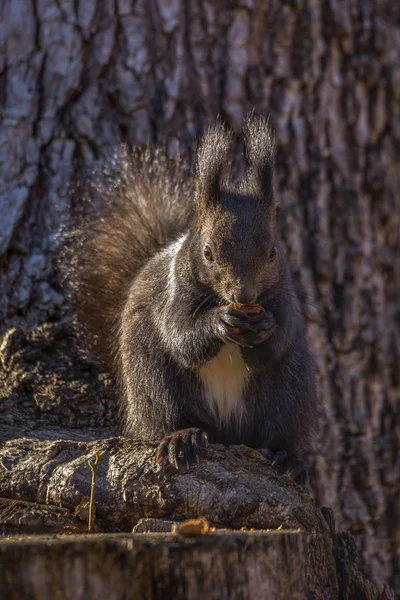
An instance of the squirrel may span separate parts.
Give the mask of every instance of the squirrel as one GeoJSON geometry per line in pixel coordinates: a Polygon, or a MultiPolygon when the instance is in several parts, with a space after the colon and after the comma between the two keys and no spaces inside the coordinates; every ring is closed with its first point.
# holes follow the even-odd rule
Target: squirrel
{"type": "Polygon", "coordinates": [[[198,147],[194,171],[179,156],[171,159],[166,151],[148,149],[131,154],[121,150],[117,174],[90,183],[89,197],[97,212],[70,231],[68,278],[71,282],[78,321],[87,333],[96,354],[115,376],[123,401],[125,435],[141,440],[162,439],[157,452],[158,463],[164,460],[175,467],[197,461],[207,443],[243,444],[260,451],[269,461],[302,483],[307,478],[303,457],[310,447],[316,427],[318,408],[314,360],[307,345],[302,314],[277,229],[276,216],[277,202],[273,184],[275,145],[266,119],[252,115],[244,120],[243,135],[246,176],[242,181],[231,180],[229,156],[234,133],[219,121],[205,133],[198,147]],[[239,309],[240,305],[258,304],[263,312],[254,315],[239,309]]]}

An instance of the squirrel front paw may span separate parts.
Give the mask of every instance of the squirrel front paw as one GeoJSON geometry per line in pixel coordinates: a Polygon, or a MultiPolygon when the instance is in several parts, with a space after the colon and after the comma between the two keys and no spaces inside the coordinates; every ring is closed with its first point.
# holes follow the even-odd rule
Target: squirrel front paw
{"type": "Polygon", "coordinates": [[[219,307],[217,314],[217,335],[224,341],[230,341],[244,348],[251,348],[266,341],[272,335],[275,324],[275,319],[270,311],[265,311],[256,315],[251,315],[228,306],[219,307]]]}
{"type": "Polygon", "coordinates": [[[242,347],[251,347],[251,343],[246,340],[246,334],[255,334],[257,330],[250,325],[251,317],[245,313],[228,306],[224,306],[217,309],[216,318],[216,334],[225,342],[230,341],[242,347]]]}
{"type": "Polygon", "coordinates": [[[270,338],[274,331],[276,322],[273,314],[269,311],[264,311],[257,315],[251,317],[249,323],[253,331],[246,334],[245,339],[251,346],[260,344],[266,341],[270,338]]]}
{"type": "Polygon", "coordinates": [[[179,470],[180,464],[185,463],[187,467],[194,462],[198,462],[203,449],[207,447],[208,443],[208,438],[206,433],[200,429],[194,427],[176,431],[166,436],[158,446],[156,455],[157,459],[157,463],[161,463],[167,456],[169,464],[179,470]]]}

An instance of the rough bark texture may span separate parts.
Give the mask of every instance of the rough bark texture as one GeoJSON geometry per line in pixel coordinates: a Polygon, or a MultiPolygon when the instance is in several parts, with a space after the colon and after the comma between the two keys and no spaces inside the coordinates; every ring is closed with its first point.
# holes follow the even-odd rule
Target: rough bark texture
{"type": "Polygon", "coordinates": [[[358,564],[358,553],[352,536],[335,532],[332,512],[327,508],[317,507],[304,486],[298,486],[287,476],[279,476],[259,453],[244,447],[209,446],[200,464],[179,470],[158,466],[154,460],[155,444],[133,442],[119,437],[95,442],[49,441],[31,437],[6,441],[1,447],[0,458],[4,476],[0,480],[0,521],[6,537],[0,540],[0,589],[6,598],[95,598],[99,596],[109,598],[181,598],[187,600],[202,598],[307,599],[337,599],[394,600],[394,594],[387,587],[380,594],[374,585],[361,574],[358,564]],[[169,534],[102,535],[45,537],[20,536],[27,533],[82,533],[87,525],[91,475],[87,462],[97,450],[106,453],[97,468],[95,504],[97,530],[108,531],[130,530],[135,524],[135,531],[169,529],[165,516],[180,520],[203,515],[216,527],[259,529],[268,531],[214,533],[189,539],[169,534]]]}
{"type": "Polygon", "coordinates": [[[298,279],[305,291],[304,303],[310,340],[318,358],[321,393],[326,410],[317,451],[311,459],[311,480],[318,502],[332,506],[340,528],[354,532],[370,577],[380,584],[389,580],[400,589],[398,557],[400,514],[399,501],[399,346],[400,218],[398,146],[400,135],[400,5],[392,0],[244,0],[235,4],[226,0],[150,0],[6,0],[0,4],[0,96],[2,123],[0,134],[0,316],[3,335],[0,381],[2,429],[5,437],[17,436],[36,426],[53,426],[51,435],[57,435],[57,427],[75,427],[75,439],[82,439],[83,430],[116,427],[115,401],[91,368],[77,359],[66,336],[66,325],[45,326],[24,335],[43,322],[57,322],[66,305],[53,270],[58,230],[68,214],[70,199],[68,188],[76,173],[111,154],[120,140],[131,144],[159,140],[187,147],[219,111],[237,128],[249,108],[270,112],[275,127],[278,150],[277,186],[282,208],[282,232],[298,279]]]}
{"type": "MultiPolygon", "coordinates": [[[[23,598],[46,600],[61,597],[66,600],[81,598],[92,600],[101,597],[109,600],[132,599],[222,600],[235,599],[263,600],[267,598],[281,600],[306,600],[311,597],[316,599],[337,600],[338,592],[331,541],[323,536],[307,536],[293,532],[214,534],[190,539],[178,538],[168,534],[146,535],[85,536],[53,539],[11,540],[0,542],[0,583],[3,595],[11,600],[23,598]],[[317,572],[316,555],[321,561],[318,565],[318,578],[313,577],[317,572]]],[[[370,596],[371,600],[380,596],[370,596]]]]}
{"type": "MultiPolygon", "coordinates": [[[[12,439],[1,445],[0,454],[3,469],[0,481],[0,497],[70,510],[69,516],[60,512],[60,519],[76,517],[87,522],[87,501],[90,495],[91,477],[88,461],[96,451],[105,451],[105,456],[97,468],[96,483],[96,509],[98,525],[106,531],[131,531],[141,517],[171,517],[181,519],[203,516],[218,526],[239,529],[244,526],[262,528],[301,528],[309,532],[317,531],[328,535],[329,530],[325,520],[304,487],[295,485],[290,478],[279,476],[259,453],[243,446],[228,449],[222,446],[210,446],[202,462],[193,468],[185,468],[177,472],[173,469],[155,466],[155,451],[157,443],[140,443],[121,438],[114,438],[91,442],[78,442],[65,439],[50,442],[31,437],[20,439],[12,439]]],[[[10,520],[2,523],[8,528],[13,527],[10,520]]],[[[22,533],[24,526],[22,522],[18,530],[22,533]]],[[[16,503],[16,510],[23,508],[16,503]]]]}
{"type": "Polygon", "coordinates": [[[2,591],[7,599],[45,600],[54,598],[95,600],[101,596],[110,600],[145,598],[151,600],[170,598],[181,600],[224,599],[245,600],[310,600],[395,600],[395,594],[386,587],[380,595],[373,585],[362,577],[357,566],[347,560],[348,551],[356,544],[341,544],[342,557],[348,566],[346,570],[337,573],[338,561],[332,540],[324,536],[287,531],[278,532],[230,533],[217,532],[206,536],[193,538],[177,538],[171,535],[115,534],[89,536],[12,538],[0,541],[0,583],[2,591]],[[346,580],[346,590],[342,584],[342,578],[346,580]]]}

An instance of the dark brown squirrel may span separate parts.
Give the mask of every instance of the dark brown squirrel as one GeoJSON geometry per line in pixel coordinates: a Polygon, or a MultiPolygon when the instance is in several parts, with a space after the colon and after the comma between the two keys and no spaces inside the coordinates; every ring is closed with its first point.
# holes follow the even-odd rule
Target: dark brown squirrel
{"type": "Polygon", "coordinates": [[[306,342],[302,314],[275,224],[277,203],[273,187],[274,147],[271,131],[263,118],[251,116],[245,120],[243,135],[247,173],[243,181],[232,181],[229,175],[229,154],[234,135],[219,122],[205,134],[198,149],[194,173],[180,158],[170,159],[164,151],[148,150],[129,155],[125,150],[119,157],[117,174],[92,182],[88,194],[97,212],[67,235],[68,277],[71,282],[78,318],[87,333],[92,347],[116,378],[123,400],[125,434],[136,439],[162,439],[157,455],[160,462],[165,457],[175,467],[197,461],[206,443],[243,444],[259,450],[272,462],[301,482],[307,475],[301,458],[310,447],[316,424],[318,408],[314,363],[306,342]],[[265,309],[253,315],[236,309],[229,304],[259,304],[265,309]]]}

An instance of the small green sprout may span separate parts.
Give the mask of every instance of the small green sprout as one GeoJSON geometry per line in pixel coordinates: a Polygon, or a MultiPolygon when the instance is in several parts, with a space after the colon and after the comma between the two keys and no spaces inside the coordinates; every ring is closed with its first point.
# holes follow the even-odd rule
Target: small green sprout
{"type": "Polygon", "coordinates": [[[95,455],[95,461],[88,460],[88,464],[92,472],[91,492],[89,506],[89,512],[88,531],[89,533],[93,532],[94,528],[95,510],[95,497],[96,475],[96,470],[97,466],[104,456],[106,451],[99,452],[97,451],[95,455]]]}
{"type": "Polygon", "coordinates": [[[10,472],[12,470],[7,467],[6,466],[4,463],[2,458],[0,458],[0,466],[6,471],[10,472]]]}

